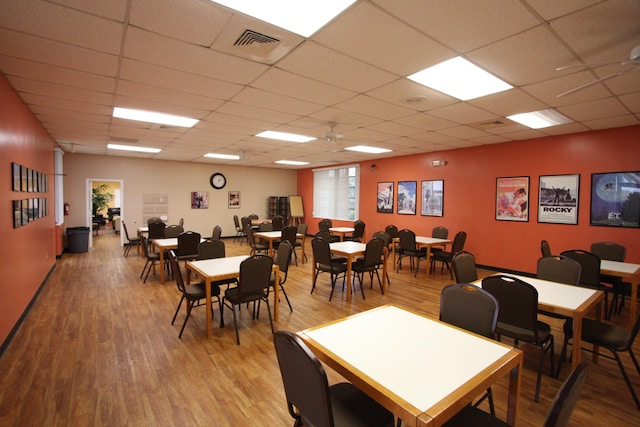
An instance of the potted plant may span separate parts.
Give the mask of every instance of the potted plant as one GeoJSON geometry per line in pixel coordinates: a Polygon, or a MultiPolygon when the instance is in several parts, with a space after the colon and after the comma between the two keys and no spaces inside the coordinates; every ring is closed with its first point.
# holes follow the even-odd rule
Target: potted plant
{"type": "Polygon", "coordinates": [[[109,202],[113,200],[114,196],[113,194],[109,192],[109,188],[108,184],[101,184],[93,186],[92,191],[92,211],[94,219],[98,219],[98,212],[109,207],[109,202]]]}

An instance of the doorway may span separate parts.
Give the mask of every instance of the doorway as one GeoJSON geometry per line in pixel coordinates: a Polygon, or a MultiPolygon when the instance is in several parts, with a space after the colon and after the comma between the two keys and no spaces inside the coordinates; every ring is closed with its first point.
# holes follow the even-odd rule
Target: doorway
{"type": "Polygon", "coordinates": [[[125,240],[121,229],[121,219],[124,215],[124,185],[122,180],[114,179],[87,179],[86,184],[86,225],[91,231],[89,234],[89,247],[93,248],[93,238],[95,237],[93,228],[97,222],[98,226],[97,234],[99,235],[101,231],[106,232],[117,232],[120,239],[120,246],[123,246],[125,240]],[[98,198],[107,201],[96,210],[94,206],[94,189],[101,193],[107,193],[110,197],[98,198]],[[94,217],[94,213],[98,214],[94,217]]]}

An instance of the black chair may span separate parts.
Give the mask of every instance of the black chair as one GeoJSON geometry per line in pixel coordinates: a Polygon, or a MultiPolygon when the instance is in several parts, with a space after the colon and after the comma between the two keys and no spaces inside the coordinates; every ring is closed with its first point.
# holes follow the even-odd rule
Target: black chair
{"type": "MultiPolygon", "coordinates": [[[[226,252],[225,243],[221,240],[209,240],[198,243],[198,255],[197,260],[202,260],[222,258],[226,257],[226,252]]],[[[215,286],[227,285],[228,286],[237,284],[237,278],[229,278],[227,279],[223,279],[212,282],[212,287],[215,286]]],[[[204,285],[204,279],[200,282],[204,285]]]]}
{"type": "Polygon", "coordinates": [[[148,224],[148,237],[150,240],[157,239],[161,239],[165,238],[164,231],[166,227],[166,225],[162,222],[152,222],[148,224]]]}
{"type": "Polygon", "coordinates": [[[238,216],[239,215],[234,215],[233,217],[236,234],[234,237],[234,241],[238,241],[242,242],[242,241],[244,237],[244,229],[240,223],[238,216]]]}
{"type": "Polygon", "coordinates": [[[246,233],[247,228],[253,230],[251,218],[247,217],[243,217],[239,220],[241,221],[241,226],[243,231],[240,240],[240,244],[242,245],[243,240],[246,240],[248,244],[248,239],[246,233]]]}
{"type": "MultiPolygon", "coordinates": [[[[141,245],[143,249],[143,254],[146,260],[142,272],[140,276],[141,280],[144,277],[143,283],[145,283],[152,268],[154,269],[154,275],[155,273],[155,266],[156,262],[160,260],[160,254],[155,252],[151,253],[149,251],[149,246],[146,238],[141,234],[141,245]]],[[[161,268],[165,268],[162,265],[161,268]]]]}
{"type": "MultiPolygon", "coordinates": [[[[587,376],[587,364],[583,362],[576,367],[562,385],[557,392],[551,406],[548,411],[543,427],[564,427],[568,425],[572,413],[576,405],[587,376]]],[[[494,427],[507,427],[509,424],[473,406],[468,405],[442,426],[445,427],[467,427],[471,426],[494,427]]]]}
{"type": "MultiPolygon", "coordinates": [[[[384,246],[386,249],[386,253],[382,252],[384,253],[384,257],[388,257],[390,251],[393,243],[392,240],[391,236],[385,231],[378,231],[373,234],[372,238],[379,238],[383,240],[384,242],[384,246]]],[[[387,284],[390,285],[390,280],[389,275],[387,270],[386,275],[387,284]]]]}
{"type": "Polygon", "coordinates": [[[245,234],[249,245],[251,249],[250,255],[254,255],[262,253],[268,254],[269,250],[269,244],[261,241],[259,242],[256,241],[251,226],[245,226],[245,234]]]}
{"type": "Polygon", "coordinates": [[[164,223],[164,222],[161,218],[157,217],[152,217],[147,220],[147,225],[149,226],[153,223],[164,223]]]}
{"type": "MultiPolygon", "coordinates": [[[[280,290],[285,297],[286,301],[292,313],[293,309],[284,287],[286,281],[288,276],[288,270],[293,250],[293,248],[289,241],[282,241],[277,249],[275,262],[278,266],[279,270],[279,284],[280,290]]],[[[276,286],[274,273],[272,273],[269,282],[269,286],[267,289],[267,297],[269,296],[270,288],[276,286]]]]}
{"type": "MultiPolygon", "coordinates": [[[[251,302],[264,301],[267,306],[268,313],[272,334],[274,331],[267,291],[271,275],[273,263],[273,259],[266,255],[254,255],[244,260],[240,265],[240,270],[238,280],[238,286],[226,290],[222,302],[222,311],[225,306],[232,309],[237,343],[238,346],[240,342],[237,317],[235,307],[239,305],[251,302]]],[[[224,319],[221,314],[221,327],[224,327],[224,319]]],[[[255,305],[254,303],[253,319],[256,319],[255,305]]]]}
{"type": "MultiPolygon", "coordinates": [[[[441,226],[437,226],[432,229],[432,232],[431,237],[436,238],[443,239],[447,239],[448,237],[448,229],[445,227],[441,226]]],[[[431,250],[431,254],[442,251],[443,249],[439,247],[433,247],[432,245],[431,250]]]]}
{"type": "MultiPolygon", "coordinates": [[[[297,266],[297,255],[296,248],[302,248],[306,239],[308,227],[307,223],[299,223],[297,226],[297,234],[303,237],[297,237],[293,248],[296,261],[297,266]]],[[[307,261],[307,257],[305,252],[303,263],[307,261]]]]}
{"type": "Polygon", "coordinates": [[[330,231],[330,229],[332,226],[332,221],[329,219],[324,219],[320,221],[319,220],[318,227],[320,232],[324,232],[329,233],[329,242],[335,242],[340,241],[340,240],[339,236],[332,235],[330,231]]]}
{"type": "Polygon", "coordinates": [[[478,280],[475,258],[470,252],[462,251],[453,256],[452,261],[451,261],[455,277],[456,283],[470,283],[478,280]]]}
{"type": "MultiPolygon", "coordinates": [[[[289,225],[282,228],[281,233],[282,233],[280,242],[272,242],[277,250],[282,242],[288,242],[293,250],[296,244],[297,240],[297,226],[289,225]]],[[[296,265],[297,267],[297,255],[294,250],[294,256],[296,265]]]]}
{"type": "Polygon", "coordinates": [[[540,246],[542,257],[548,257],[552,256],[552,253],[550,249],[550,246],[547,240],[542,240],[540,246]]]}
{"type": "MultiPolygon", "coordinates": [[[[498,302],[490,293],[477,286],[466,283],[461,283],[446,286],[441,290],[440,309],[440,320],[494,340],[499,310],[498,302]]],[[[491,388],[488,388],[486,393],[473,405],[476,407],[488,398],[491,414],[495,416],[495,408],[491,388]]]]}
{"type": "Polygon", "coordinates": [[[196,260],[198,257],[198,246],[202,240],[200,234],[196,232],[190,231],[185,231],[187,232],[180,233],[177,238],[177,248],[176,252],[178,260],[188,261],[191,260],[196,260]]]}
{"type": "Polygon", "coordinates": [[[456,234],[453,242],[451,251],[442,250],[438,252],[434,252],[431,257],[431,265],[430,269],[433,270],[437,261],[440,261],[442,265],[441,268],[442,273],[445,265],[446,265],[452,280],[453,278],[453,274],[450,267],[450,263],[454,255],[462,251],[463,250],[467,235],[465,231],[461,231],[456,234]]]}
{"type": "MultiPolygon", "coordinates": [[[[600,353],[604,358],[615,359],[636,405],[640,410],[640,402],[623,364],[619,354],[627,351],[638,373],[640,374],[640,366],[633,352],[633,344],[640,328],[640,316],[638,316],[631,330],[608,323],[603,322],[588,318],[583,318],[582,325],[582,332],[581,336],[582,342],[592,344],[608,350],[612,353],[613,357],[600,353]]],[[[566,356],[567,347],[570,341],[573,337],[573,320],[571,319],[564,324],[564,332],[565,336],[558,368],[558,373],[560,372],[562,363],[566,356]]],[[[580,351],[583,349],[574,349],[574,351],[580,351]]]]}
{"type": "MultiPolygon", "coordinates": [[[[194,306],[202,305],[201,301],[206,298],[206,287],[201,283],[190,285],[185,285],[180,269],[177,257],[174,251],[170,250],[168,253],[169,260],[178,289],[181,293],[181,298],[172,320],[171,324],[173,325],[183,301],[187,301],[187,312],[179,334],[179,339],[181,337],[192,310],[194,306]]],[[[220,289],[212,284],[211,289],[211,297],[217,299],[222,317],[222,308],[219,295],[220,295],[220,289]]],[[[212,302],[212,313],[213,311],[213,300],[212,302]]]]}
{"type": "Polygon", "coordinates": [[[332,259],[330,247],[328,241],[319,237],[315,237],[312,241],[312,249],[315,266],[315,273],[312,286],[311,293],[315,290],[318,275],[324,272],[330,274],[331,286],[331,291],[329,300],[330,302],[334,291],[337,278],[341,275],[343,276],[343,288],[346,277],[347,265],[341,262],[337,262],[332,259]]]}
{"type": "Polygon", "coordinates": [[[124,246],[124,256],[127,257],[130,251],[132,246],[136,246],[138,249],[138,256],[139,254],[139,248],[141,243],[141,239],[138,237],[131,238],[129,235],[126,225],[124,221],[122,221],[122,226],[124,230],[127,241],[124,246]]]}
{"type": "Polygon", "coordinates": [[[419,265],[421,259],[427,259],[427,247],[418,248],[417,246],[415,233],[412,230],[404,229],[399,231],[400,249],[397,265],[397,273],[402,267],[402,260],[406,255],[410,260],[410,270],[413,269],[415,259],[415,271],[414,276],[417,276],[419,265]]]}
{"type": "Polygon", "coordinates": [[[394,242],[394,239],[399,238],[399,231],[396,225],[390,224],[385,227],[385,232],[389,234],[392,243],[390,249],[394,254],[394,266],[397,261],[397,255],[399,255],[400,249],[399,242],[394,242]]]}
{"type": "Polygon", "coordinates": [[[182,226],[175,224],[174,225],[170,225],[165,227],[164,232],[164,237],[167,238],[177,238],[180,234],[184,232],[184,230],[182,226]]]}
{"type": "Polygon", "coordinates": [[[221,238],[222,230],[220,226],[219,225],[215,225],[212,231],[211,240],[220,240],[221,238]]]}
{"type": "Polygon", "coordinates": [[[613,289],[601,283],[600,272],[600,257],[593,253],[579,249],[574,249],[561,252],[561,255],[576,260],[581,266],[581,271],[579,283],[579,286],[592,289],[600,290],[604,292],[605,300],[605,318],[609,319],[608,294],[613,289]]]}
{"type": "Polygon", "coordinates": [[[284,225],[284,217],[281,215],[275,215],[274,217],[273,215],[271,222],[273,231],[279,231],[283,229],[284,225]]]}
{"type": "MultiPolygon", "coordinates": [[[[601,283],[608,284],[612,287],[613,295],[609,311],[609,318],[614,312],[619,313],[623,306],[625,296],[630,294],[631,284],[623,282],[622,278],[615,276],[605,275],[600,276],[601,283]]],[[[624,262],[626,257],[626,248],[622,245],[613,242],[605,241],[593,243],[590,248],[590,252],[594,253],[604,260],[624,262]]]]}
{"type": "Polygon", "coordinates": [[[344,241],[351,241],[362,242],[364,236],[366,224],[362,221],[357,219],[354,223],[354,232],[350,235],[348,235],[344,236],[344,241]]]}
{"type": "Polygon", "coordinates": [[[374,273],[378,280],[379,286],[382,294],[384,294],[382,283],[379,273],[380,266],[383,266],[383,250],[385,246],[384,240],[377,238],[372,238],[366,245],[364,257],[357,259],[352,265],[352,271],[358,279],[360,283],[363,299],[365,299],[363,288],[364,274],[369,272],[370,280],[370,289],[372,289],[374,273]]]}
{"type": "MultiPolygon", "coordinates": [[[[578,286],[581,274],[581,267],[579,263],[573,259],[560,255],[550,256],[540,258],[537,263],[537,272],[536,277],[540,279],[571,285],[578,286]]],[[[540,310],[539,313],[550,317],[564,319],[569,319],[569,317],[544,310],[540,310]]]]}
{"type": "Polygon", "coordinates": [[[538,292],[532,285],[516,278],[503,275],[488,276],[482,280],[482,288],[491,293],[497,300],[500,308],[496,330],[497,337],[506,336],[512,338],[517,346],[520,340],[540,347],[539,363],[534,401],[538,402],[545,354],[549,350],[551,364],[550,375],[554,377],[554,338],[551,332],[551,328],[548,324],[538,320],[538,292]]]}
{"type": "MultiPolygon", "coordinates": [[[[333,236],[330,232],[326,231],[318,231],[315,235],[314,237],[319,238],[321,238],[329,243],[336,242],[335,238],[338,236],[333,236]]],[[[335,255],[331,254],[331,258],[334,262],[341,263],[345,263],[347,262],[347,258],[343,256],[335,255]]]]}
{"type": "Polygon", "coordinates": [[[321,363],[297,335],[293,333],[284,331],[279,331],[274,334],[274,344],[283,382],[288,409],[290,414],[295,420],[294,426],[339,427],[393,427],[395,416],[353,385],[349,383],[340,383],[329,386],[326,373],[321,363]]]}

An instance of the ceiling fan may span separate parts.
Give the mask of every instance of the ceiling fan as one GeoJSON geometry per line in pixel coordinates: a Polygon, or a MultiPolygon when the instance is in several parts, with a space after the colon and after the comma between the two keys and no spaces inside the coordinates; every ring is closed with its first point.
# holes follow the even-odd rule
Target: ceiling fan
{"type": "Polygon", "coordinates": [[[329,122],[330,130],[326,131],[323,138],[322,139],[327,142],[332,143],[336,143],[340,141],[344,136],[344,135],[335,131],[335,127],[337,126],[337,122],[329,122]]]}
{"type": "Polygon", "coordinates": [[[623,69],[614,73],[608,75],[579,86],[558,95],[556,97],[561,97],[570,94],[606,80],[628,74],[632,72],[640,70],[640,45],[636,45],[631,51],[629,60],[618,62],[617,61],[591,64],[577,64],[560,67],[555,70],[559,71],[572,68],[596,68],[607,65],[618,64],[622,66],[633,65],[632,67],[623,69]]]}

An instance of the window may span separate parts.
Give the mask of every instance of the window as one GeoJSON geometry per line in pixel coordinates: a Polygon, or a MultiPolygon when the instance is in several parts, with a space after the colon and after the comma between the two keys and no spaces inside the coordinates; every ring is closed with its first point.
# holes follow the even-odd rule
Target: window
{"type": "Polygon", "coordinates": [[[320,169],[313,170],[314,178],[314,187],[313,216],[319,218],[324,218],[346,220],[355,220],[359,218],[359,165],[352,165],[343,167],[320,169]]]}

